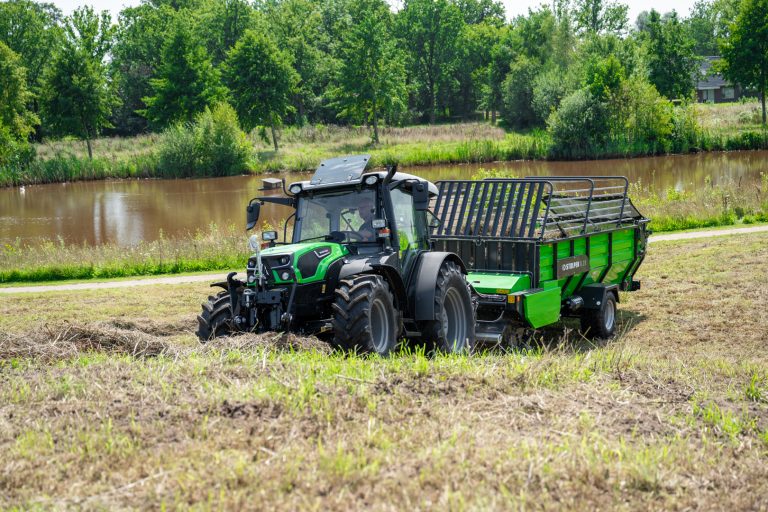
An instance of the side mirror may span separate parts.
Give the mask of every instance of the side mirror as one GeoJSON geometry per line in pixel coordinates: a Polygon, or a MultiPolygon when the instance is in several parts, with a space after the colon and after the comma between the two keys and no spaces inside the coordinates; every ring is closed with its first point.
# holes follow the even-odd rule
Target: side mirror
{"type": "Polygon", "coordinates": [[[413,184],[412,189],[412,195],[413,199],[414,207],[416,211],[423,211],[428,209],[429,201],[429,193],[428,186],[427,182],[423,181],[418,182],[413,184]]]}
{"type": "Polygon", "coordinates": [[[261,205],[257,202],[252,202],[247,207],[247,219],[246,230],[251,230],[256,224],[259,218],[260,210],[261,205]]]}
{"type": "Polygon", "coordinates": [[[430,229],[435,229],[440,227],[442,223],[441,222],[437,216],[430,210],[426,210],[427,216],[428,217],[427,224],[430,229]]]}

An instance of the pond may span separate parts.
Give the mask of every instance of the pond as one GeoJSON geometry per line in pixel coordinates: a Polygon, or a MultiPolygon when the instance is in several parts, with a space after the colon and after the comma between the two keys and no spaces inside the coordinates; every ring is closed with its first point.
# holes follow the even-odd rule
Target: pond
{"type": "MultiPolygon", "coordinates": [[[[263,176],[237,176],[239,177],[178,180],[138,180],[81,182],[0,189],[0,243],[9,243],[17,239],[32,244],[51,239],[71,243],[132,245],[142,240],[183,236],[197,230],[209,231],[210,226],[244,225],[245,206],[250,198],[266,193],[260,190],[263,176]]],[[[476,165],[457,165],[403,168],[399,169],[435,181],[443,179],[469,178],[479,169],[503,169],[517,176],[565,175],[570,176],[623,175],[660,193],[671,187],[680,190],[703,186],[708,178],[715,184],[728,180],[747,185],[758,180],[761,172],[768,172],[768,151],[751,151],[612,160],[570,162],[524,161],[476,165]]],[[[278,227],[291,212],[289,208],[266,204],[260,217],[278,227]]],[[[288,183],[309,178],[308,174],[286,173],[268,177],[285,177],[288,183]]]]}

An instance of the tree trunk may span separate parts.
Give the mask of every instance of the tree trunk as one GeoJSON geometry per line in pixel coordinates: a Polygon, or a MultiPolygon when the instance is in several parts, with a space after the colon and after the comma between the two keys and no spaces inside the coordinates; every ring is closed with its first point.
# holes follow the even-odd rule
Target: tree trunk
{"type": "Polygon", "coordinates": [[[93,158],[92,153],[92,149],[90,136],[87,136],[86,139],[86,143],[88,152],[89,160],[92,160],[93,158]]]}
{"type": "Polygon", "coordinates": [[[271,131],[273,142],[275,152],[277,152],[279,148],[278,147],[278,143],[275,125],[274,120],[271,124],[271,131]]]}
{"type": "Polygon", "coordinates": [[[762,123],[765,127],[766,123],[766,108],[765,87],[765,83],[762,88],[761,94],[762,110],[762,123]]]}
{"type": "Polygon", "coordinates": [[[373,111],[373,125],[374,135],[373,139],[375,144],[379,144],[378,118],[378,114],[376,106],[374,104],[373,111]]]}
{"type": "Polygon", "coordinates": [[[495,125],[497,120],[497,116],[496,109],[494,108],[492,108],[491,113],[491,122],[494,126],[495,125]]]}
{"type": "Polygon", "coordinates": [[[434,126],[436,117],[435,115],[436,101],[436,97],[434,89],[434,83],[430,83],[429,88],[430,101],[429,114],[429,124],[434,126]]]}

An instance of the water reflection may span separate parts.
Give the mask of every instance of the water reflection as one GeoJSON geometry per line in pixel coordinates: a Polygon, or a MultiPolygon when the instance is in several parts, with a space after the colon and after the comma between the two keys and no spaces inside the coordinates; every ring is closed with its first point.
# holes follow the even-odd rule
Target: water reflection
{"type": "MultiPolygon", "coordinates": [[[[147,180],[107,181],[28,186],[23,189],[0,189],[0,243],[7,243],[18,238],[30,243],[59,238],[71,243],[99,244],[113,242],[125,245],[165,237],[181,236],[199,229],[208,230],[211,225],[244,225],[244,208],[249,198],[266,193],[260,190],[261,176],[189,180],[147,180]]],[[[433,180],[470,177],[479,167],[504,169],[518,176],[569,175],[625,175],[633,182],[639,182],[661,192],[670,187],[680,190],[703,186],[707,178],[716,184],[728,179],[746,185],[759,179],[760,172],[768,172],[768,151],[755,151],[630,159],[575,162],[507,162],[494,164],[441,166],[425,168],[401,169],[433,180]]],[[[268,204],[262,210],[262,218],[277,226],[291,213],[290,208],[268,204]]],[[[285,178],[290,182],[309,178],[306,174],[286,173],[285,178]]]]}

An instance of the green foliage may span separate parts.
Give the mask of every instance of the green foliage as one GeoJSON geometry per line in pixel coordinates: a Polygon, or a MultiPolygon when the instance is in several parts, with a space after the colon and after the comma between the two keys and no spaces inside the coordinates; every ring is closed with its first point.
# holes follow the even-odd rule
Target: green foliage
{"type": "Polygon", "coordinates": [[[140,114],[148,108],[143,99],[152,95],[153,92],[150,81],[162,64],[162,49],[177,11],[167,5],[154,5],[145,3],[135,7],[128,7],[120,13],[112,56],[111,68],[115,78],[117,90],[123,103],[114,112],[113,123],[116,132],[122,134],[134,134],[144,132],[148,127],[148,119],[140,114]]]}
{"type": "Polygon", "coordinates": [[[760,93],[762,104],[762,123],[766,125],[766,109],[765,96],[768,83],[768,0],[742,0],[738,15],[731,27],[731,32],[729,37],[722,46],[722,54],[724,61],[723,72],[730,80],[743,86],[757,89],[760,93]]]}
{"type": "Polygon", "coordinates": [[[99,135],[103,128],[110,126],[109,120],[113,107],[119,102],[108,76],[108,71],[105,60],[111,45],[114,32],[109,13],[104,10],[99,16],[89,6],[78,9],[66,19],[65,32],[63,43],[45,77],[43,112],[47,127],[58,135],[74,135],[87,141],[91,159],[90,141],[99,135]]]}
{"type": "Polygon", "coordinates": [[[150,82],[153,94],[143,99],[148,108],[143,112],[155,127],[164,127],[177,122],[189,122],[207,107],[224,100],[226,96],[226,90],[222,85],[219,71],[214,67],[205,48],[195,33],[193,24],[187,13],[179,13],[175,18],[170,28],[171,32],[162,48],[162,60],[156,76],[150,82]]]}
{"type": "Polygon", "coordinates": [[[330,91],[340,109],[338,115],[360,121],[371,122],[373,127],[373,142],[379,143],[379,119],[383,116],[396,120],[405,109],[407,96],[405,81],[404,55],[397,47],[391,35],[391,15],[388,4],[382,0],[353,0],[350,6],[353,22],[343,40],[341,51],[341,63],[336,78],[336,87],[330,91]]]}
{"type": "Polygon", "coordinates": [[[442,92],[450,90],[452,73],[456,66],[460,64],[457,60],[457,47],[464,24],[461,10],[454,3],[447,0],[407,0],[398,16],[399,28],[402,45],[409,54],[412,67],[412,78],[418,82],[421,94],[419,104],[427,113],[429,122],[434,124],[437,114],[437,99],[442,92]]]}
{"type": "MultiPolygon", "coordinates": [[[[27,90],[26,75],[26,70],[22,67],[20,57],[0,41],[0,126],[4,126],[8,132],[15,140],[26,141],[27,137],[33,132],[34,126],[40,120],[26,108],[32,98],[32,94],[27,90]]],[[[0,165],[3,160],[0,156],[0,165]]]]}
{"type": "Polygon", "coordinates": [[[690,16],[683,22],[694,42],[694,53],[701,56],[711,56],[720,54],[719,42],[726,38],[730,30],[729,24],[737,17],[740,0],[697,0],[691,9],[690,16]]]}
{"type": "Polygon", "coordinates": [[[299,79],[291,64],[290,56],[278,48],[274,40],[264,33],[249,30],[230,52],[225,65],[225,80],[232,93],[232,101],[243,124],[249,130],[260,124],[271,125],[275,150],[279,150],[275,128],[280,125],[290,106],[290,97],[299,79]]]}
{"type": "MultiPolygon", "coordinates": [[[[338,64],[336,57],[330,52],[331,36],[323,27],[323,6],[311,0],[287,0],[279,3],[268,13],[270,29],[275,36],[281,48],[288,52],[292,58],[293,66],[300,78],[291,97],[294,110],[293,120],[300,126],[304,124],[310,114],[319,115],[327,86],[338,64]]],[[[342,31],[339,38],[333,40],[334,45],[338,45],[346,31],[342,31]]]]}
{"type": "Polygon", "coordinates": [[[698,62],[694,53],[694,41],[690,36],[686,28],[679,20],[675,12],[662,18],[657,11],[652,10],[648,18],[645,36],[648,59],[649,79],[656,87],[659,92],[668,98],[686,98],[691,95],[694,85],[694,77],[698,70],[698,62]]]}
{"type": "Polygon", "coordinates": [[[590,93],[589,89],[585,88],[577,91],[563,99],[559,109],[550,115],[547,122],[548,128],[553,140],[552,152],[554,156],[561,157],[583,158],[592,154],[608,139],[607,123],[608,117],[607,106],[590,93]]]}
{"type": "Polygon", "coordinates": [[[628,23],[627,12],[628,14],[628,6],[624,4],[615,2],[605,2],[602,0],[576,0],[575,5],[575,16],[578,27],[580,31],[592,34],[609,33],[621,33],[626,30],[628,23]]]}
{"type": "Polygon", "coordinates": [[[179,123],[170,127],[164,132],[160,143],[158,172],[161,176],[177,178],[182,177],[227,176],[247,173],[253,156],[251,147],[238,124],[237,116],[233,108],[226,104],[220,104],[211,109],[207,108],[190,124],[179,123]]]}
{"type": "Polygon", "coordinates": [[[620,61],[612,54],[606,58],[592,64],[588,70],[587,85],[592,95],[599,100],[605,101],[617,94],[626,77],[626,72],[620,61]]]}
{"type": "Polygon", "coordinates": [[[504,96],[504,107],[502,111],[502,117],[508,126],[519,128],[527,128],[541,124],[542,119],[537,116],[533,106],[534,88],[534,81],[540,69],[539,65],[534,61],[525,57],[521,57],[511,65],[503,86],[504,96]]]}
{"type": "Polygon", "coordinates": [[[21,65],[25,68],[27,84],[34,95],[39,93],[44,72],[61,43],[62,31],[58,23],[61,18],[61,11],[51,3],[40,3],[30,0],[8,0],[0,3],[0,42],[3,42],[21,58],[21,65]]]}

